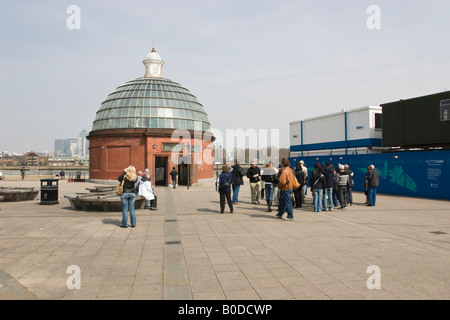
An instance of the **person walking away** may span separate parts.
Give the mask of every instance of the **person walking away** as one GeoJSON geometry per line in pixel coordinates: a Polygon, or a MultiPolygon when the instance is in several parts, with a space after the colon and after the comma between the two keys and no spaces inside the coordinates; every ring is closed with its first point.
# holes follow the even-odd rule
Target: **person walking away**
{"type": "Polygon", "coordinates": [[[339,170],[339,179],[337,185],[338,183],[338,197],[340,205],[340,209],[346,210],[347,208],[347,192],[348,176],[348,172],[345,171],[344,166],[345,165],[340,164],[338,168],[339,170]]]}
{"type": "Polygon", "coordinates": [[[325,185],[323,199],[323,210],[326,211],[333,211],[333,193],[334,179],[335,171],[333,165],[328,161],[326,161],[325,164],[324,171],[325,181],[325,185]]]}
{"type": "Polygon", "coordinates": [[[260,193],[260,169],[261,168],[257,167],[255,160],[251,163],[251,167],[247,170],[247,177],[248,177],[250,181],[251,195],[252,202],[253,204],[258,203],[259,205],[260,193]]]}
{"type": "Polygon", "coordinates": [[[375,206],[376,202],[376,198],[377,188],[379,185],[379,174],[374,165],[372,164],[369,166],[370,170],[367,177],[368,183],[368,200],[369,202],[367,206],[375,206]]]}
{"type": "Polygon", "coordinates": [[[345,164],[344,166],[344,170],[347,171],[348,175],[347,194],[347,204],[351,206],[353,206],[352,188],[353,188],[354,184],[354,179],[353,181],[354,175],[354,174],[352,170],[350,169],[348,164],[345,164]]]}
{"type": "Polygon", "coordinates": [[[261,180],[264,182],[265,192],[267,207],[267,212],[272,212],[272,206],[274,198],[275,182],[274,176],[276,176],[278,172],[277,171],[272,165],[270,161],[261,171],[261,180]]]}
{"type": "Polygon", "coordinates": [[[293,191],[294,192],[295,204],[295,208],[302,208],[302,206],[304,195],[304,180],[305,182],[303,167],[299,162],[297,165],[296,163],[294,174],[297,179],[298,183],[299,181],[300,186],[299,188],[293,191]]]}
{"type": "Polygon", "coordinates": [[[294,220],[292,203],[291,196],[293,191],[294,181],[294,175],[291,169],[289,160],[285,159],[282,162],[283,169],[280,175],[279,180],[278,187],[280,191],[280,201],[279,210],[275,217],[282,219],[283,214],[287,211],[287,220],[292,221],[294,220]]]}
{"type": "Polygon", "coordinates": [[[65,179],[65,173],[63,169],[60,173],[60,179],[65,179]]]}
{"type": "Polygon", "coordinates": [[[135,202],[136,195],[135,190],[135,184],[137,177],[136,170],[134,166],[129,166],[128,168],[124,169],[123,173],[117,179],[122,183],[123,180],[123,192],[121,196],[122,208],[122,219],[121,228],[128,228],[128,210],[130,213],[130,217],[131,227],[136,227],[135,202]]]}
{"type": "Polygon", "coordinates": [[[313,195],[314,211],[315,212],[321,212],[322,210],[322,199],[325,186],[325,176],[323,173],[323,166],[318,162],[314,165],[314,169],[311,174],[310,183],[311,187],[311,191],[313,195]]]}
{"type": "Polygon", "coordinates": [[[25,167],[22,167],[20,171],[22,180],[24,179],[25,175],[25,167]]]}
{"type": "Polygon", "coordinates": [[[240,186],[244,184],[243,178],[245,174],[242,168],[236,160],[236,164],[232,166],[232,185],[233,195],[232,200],[233,204],[238,204],[239,202],[239,196],[240,186]]]}
{"type": "Polygon", "coordinates": [[[176,184],[178,173],[179,172],[177,172],[175,167],[172,167],[172,171],[170,173],[172,181],[172,184],[174,189],[176,188],[176,184]]]}
{"type": "Polygon", "coordinates": [[[225,205],[225,198],[227,202],[230,209],[230,212],[233,213],[233,204],[231,198],[231,194],[232,176],[233,174],[230,167],[228,165],[224,165],[222,168],[222,173],[219,175],[218,180],[218,189],[220,196],[220,213],[224,213],[225,205]]]}

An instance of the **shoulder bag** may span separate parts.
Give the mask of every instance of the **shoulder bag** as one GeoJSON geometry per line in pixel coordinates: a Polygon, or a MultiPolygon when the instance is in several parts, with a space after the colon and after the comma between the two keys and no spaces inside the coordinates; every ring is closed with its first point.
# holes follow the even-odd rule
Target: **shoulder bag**
{"type": "Polygon", "coordinates": [[[120,196],[121,194],[122,196],[123,190],[123,186],[125,178],[124,178],[121,183],[116,189],[115,193],[120,196]]]}

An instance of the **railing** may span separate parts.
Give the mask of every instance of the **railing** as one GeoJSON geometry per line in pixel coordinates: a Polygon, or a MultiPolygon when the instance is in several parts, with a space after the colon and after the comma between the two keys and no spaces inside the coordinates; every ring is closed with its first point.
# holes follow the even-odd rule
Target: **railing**
{"type": "MultiPolygon", "coordinates": [[[[36,176],[55,176],[59,177],[62,170],[61,168],[56,168],[54,169],[46,167],[47,168],[26,168],[25,176],[29,175],[36,176]]],[[[76,172],[81,172],[81,176],[85,178],[89,178],[89,169],[64,169],[65,177],[69,177],[71,175],[76,176],[76,172]]],[[[16,169],[5,169],[0,166],[0,171],[4,177],[11,176],[21,176],[21,172],[20,168],[16,169]]]]}

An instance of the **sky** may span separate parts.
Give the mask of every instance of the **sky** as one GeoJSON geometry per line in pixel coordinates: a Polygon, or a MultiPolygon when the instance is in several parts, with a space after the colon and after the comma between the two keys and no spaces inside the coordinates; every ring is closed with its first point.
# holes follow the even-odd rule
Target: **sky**
{"type": "Polygon", "coordinates": [[[289,122],[301,120],[349,109],[371,106],[450,90],[450,42],[448,38],[450,31],[450,1],[379,0],[243,0],[87,1],[46,1],[0,0],[0,151],[23,153],[32,150],[38,152],[54,152],[54,139],[77,138],[83,128],[90,132],[96,113],[107,96],[125,82],[142,77],[146,71],[142,62],[154,45],[164,62],[163,76],[190,90],[204,107],[212,127],[225,133],[226,129],[279,130],[279,147],[289,148],[289,122]],[[75,21],[74,11],[67,11],[72,4],[81,9],[75,21]],[[80,28],[67,27],[73,26],[76,20],[80,28]]]}

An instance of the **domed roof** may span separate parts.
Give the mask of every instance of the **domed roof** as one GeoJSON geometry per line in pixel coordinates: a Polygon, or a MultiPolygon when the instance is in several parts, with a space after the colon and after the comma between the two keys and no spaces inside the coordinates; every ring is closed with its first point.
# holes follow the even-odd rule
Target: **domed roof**
{"type": "MultiPolygon", "coordinates": [[[[97,112],[93,124],[92,131],[112,129],[144,128],[165,129],[181,129],[206,131],[210,128],[210,124],[206,112],[195,96],[179,84],[168,79],[146,75],[145,77],[140,78],[130,81],[119,87],[107,97],[97,112]]],[[[152,51],[147,57],[152,54],[158,54],[152,51]]]]}
{"type": "Polygon", "coordinates": [[[158,54],[154,48],[153,48],[151,52],[147,55],[145,60],[161,60],[161,58],[159,54],[158,54]]]}

